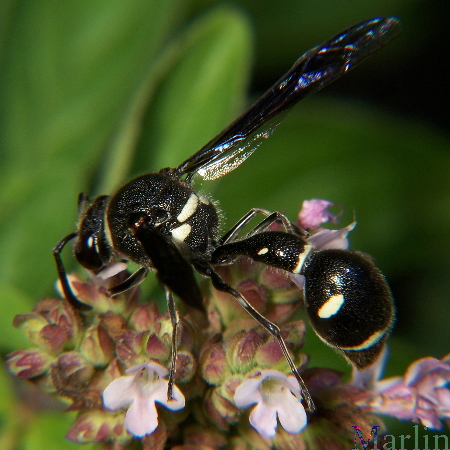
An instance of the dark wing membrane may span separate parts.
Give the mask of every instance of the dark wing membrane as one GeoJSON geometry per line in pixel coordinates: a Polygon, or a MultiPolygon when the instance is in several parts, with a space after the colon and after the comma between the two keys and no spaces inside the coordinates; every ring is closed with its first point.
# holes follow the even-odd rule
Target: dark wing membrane
{"type": "Polygon", "coordinates": [[[156,228],[147,223],[144,223],[139,226],[133,228],[133,232],[137,239],[139,240],[157,272],[157,278],[164,286],[179,297],[185,303],[199,310],[204,312],[203,299],[194,275],[192,265],[186,261],[170,237],[161,232],[156,228]]]}
{"type": "Polygon", "coordinates": [[[351,69],[392,40],[401,30],[400,23],[394,18],[377,18],[360,23],[346,30],[322,44],[310,50],[300,57],[291,69],[243,114],[196,153],[184,162],[176,169],[175,174],[180,177],[187,173],[189,178],[196,174],[208,180],[219,178],[233,170],[249,157],[264,139],[268,138],[281,121],[285,112],[302,99],[319,90],[351,69]]]}

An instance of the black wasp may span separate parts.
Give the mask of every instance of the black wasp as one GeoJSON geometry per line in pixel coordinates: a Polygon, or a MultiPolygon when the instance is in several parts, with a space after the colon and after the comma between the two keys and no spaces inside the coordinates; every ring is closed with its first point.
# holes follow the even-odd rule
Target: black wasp
{"type": "Polygon", "coordinates": [[[295,227],[283,214],[255,208],[250,211],[224,236],[218,237],[219,217],[217,207],[209,198],[195,191],[192,184],[196,174],[206,180],[218,178],[237,168],[275,128],[281,120],[280,115],[302,99],[341,76],[393,39],[400,32],[400,24],[395,18],[376,18],[353,26],[301,56],[289,71],[242,115],[196,153],[175,168],[164,168],[157,172],[140,176],[127,183],[111,196],[100,196],[91,201],[81,193],[79,201],[80,218],[77,231],[61,240],[54,250],[60,280],[65,297],[75,310],[84,311],[92,308],[77,299],[71,290],[60,255],[67,242],[75,238],[74,253],[81,265],[97,274],[121,258],[136,263],[141,267],[123,282],[107,291],[113,296],[138,285],[150,270],[156,270],[158,279],[164,285],[173,326],[172,357],[168,394],[171,398],[176,352],[175,344],[178,318],[172,294],[192,306],[203,310],[202,298],[193,271],[211,279],[214,287],[231,295],[270,333],[278,340],[293,373],[299,382],[309,409],[314,410],[312,399],[296,368],[277,327],[253,308],[241,294],[223,281],[214,269],[215,265],[231,264],[240,254],[305,277],[305,302],[310,320],[316,332],[326,343],[339,350],[360,369],[371,365],[381,351],[393,320],[394,310],[391,294],[384,278],[368,258],[350,250],[328,250],[316,251],[306,238],[306,232],[295,227]],[[238,236],[256,214],[265,216],[261,223],[243,237],[238,236]],[[275,222],[280,222],[285,231],[272,232],[267,229],[275,222]]]}

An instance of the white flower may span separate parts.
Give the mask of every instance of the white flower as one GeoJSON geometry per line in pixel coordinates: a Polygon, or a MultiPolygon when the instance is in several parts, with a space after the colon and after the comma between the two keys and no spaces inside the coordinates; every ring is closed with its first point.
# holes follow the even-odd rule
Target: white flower
{"type": "Polygon", "coordinates": [[[258,432],[262,436],[266,438],[272,438],[276,436],[277,420],[277,416],[284,429],[290,433],[298,433],[303,430],[307,423],[307,419],[305,410],[301,402],[301,391],[298,383],[294,376],[291,375],[287,376],[280,372],[275,370],[262,370],[255,376],[247,378],[236,390],[234,397],[234,401],[237,407],[244,408],[256,403],[256,405],[251,412],[249,417],[250,423],[258,432]]]}
{"type": "Polygon", "coordinates": [[[169,402],[167,398],[168,380],[162,378],[169,374],[164,367],[154,362],[148,362],[146,363],[132,367],[125,372],[127,374],[112,381],[103,392],[103,401],[105,406],[112,410],[116,410],[131,404],[126,414],[125,421],[125,426],[128,431],[135,436],[139,437],[153,433],[158,424],[157,412],[155,402],[161,403],[170,410],[181,410],[185,405],[185,398],[177,386],[173,385],[173,398],[169,402]]]}

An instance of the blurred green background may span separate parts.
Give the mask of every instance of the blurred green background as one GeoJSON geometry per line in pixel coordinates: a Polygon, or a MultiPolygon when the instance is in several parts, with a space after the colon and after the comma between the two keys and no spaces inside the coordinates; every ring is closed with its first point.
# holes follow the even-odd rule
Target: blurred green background
{"type": "MultiPolygon", "coordinates": [[[[54,295],[55,269],[51,250],[62,237],[75,229],[78,193],[110,193],[130,177],[180,163],[210,139],[290,67],[300,54],[356,22],[382,15],[395,15],[402,20],[404,31],[394,42],[331,86],[301,103],[268,141],[245,164],[222,179],[198,185],[219,199],[228,227],[253,206],[284,211],[294,220],[304,198],[325,198],[344,205],[343,226],[357,217],[358,226],[351,236],[352,247],[372,254],[390,281],[397,302],[398,318],[392,340],[388,374],[401,374],[412,360],[428,354],[439,358],[449,351],[450,241],[450,155],[447,65],[448,55],[448,2],[419,0],[282,0],[274,1],[114,0],[1,0],[0,5],[0,245],[3,266],[0,272],[0,342],[2,354],[27,345],[21,334],[10,325],[15,314],[29,311],[41,296],[54,295]]],[[[76,448],[61,440],[69,426],[65,416],[37,416],[24,422],[22,406],[15,398],[8,375],[0,368],[0,448],[76,448]]],[[[345,369],[345,364],[321,343],[313,347],[311,365],[331,365],[345,369]]],[[[76,268],[67,250],[63,256],[68,268],[76,268]]]]}

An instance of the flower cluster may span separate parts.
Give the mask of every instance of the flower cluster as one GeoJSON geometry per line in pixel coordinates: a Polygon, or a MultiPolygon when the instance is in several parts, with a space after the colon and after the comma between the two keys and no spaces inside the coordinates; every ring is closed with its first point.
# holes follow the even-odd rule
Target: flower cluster
{"type": "MultiPolygon", "coordinates": [[[[235,264],[217,269],[224,281],[241,293],[254,308],[280,327],[281,336],[315,404],[315,412],[308,411],[298,380],[293,376],[278,342],[247,314],[230,295],[214,290],[206,280],[202,285],[207,316],[191,309],[180,315],[177,334],[174,386],[169,383],[168,371],[172,363],[172,322],[168,312],[161,313],[155,303],[141,302],[138,289],[113,298],[106,296],[106,281],[94,276],[86,282],[73,275],[69,276],[71,288],[79,300],[92,306],[90,311],[76,312],[65,300],[45,299],[39,301],[33,312],[17,316],[13,324],[25,332],[33,346],[8,354],[8,368],[16,377],[28,380],[67,403],[69,411],[77,411],[77,418],[66,437],[76,443],[102,443],[102,448],[127,449],[136,448],[184,450],[218,450],[222,448],[249,450],[288,449],[350,449],[353,441],[352,427],[356,424],[365,436],[374,426],[383,424],[374,414],[386,414],[438,428],[441,420],[450,420],[450,355],[441,360],[426,358],[413,364],[403,377],[378,381],[382,359],[367,371],[355,371],[353,379],[344,383],[341,373],[327,368],[308,368],[308,357],[302,350],[305,334],[305,324],[295,316],[302,302],[303,277],[259,264],[242,257],[235,264]]],[[[338,220],[326,210],[331,204],[322,199],[305,203],[299,218],[298,227],[312,230],[307,239],[317,248],[348,248],[347,234],[353,229],[354,223],[338,231],[318,228],[324,222],[338,220]]],[[[108,281],[118,283],[127,275],[120,273],[108,281]]]]}
{"type": "Polygon", "coordinates": [[[414,421],[432,429],[442,429],[441,419],[450,423],[450,353],[440,360],[430,357],[423,358],[410,364],[403,377],[393,377],[373,382],[372,389],[361,391],[354,399],[355,403],[363,409],[395,417],[399,419],[414,421]]]}

